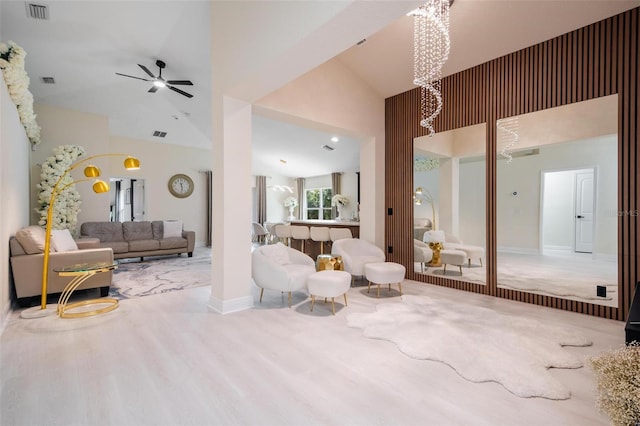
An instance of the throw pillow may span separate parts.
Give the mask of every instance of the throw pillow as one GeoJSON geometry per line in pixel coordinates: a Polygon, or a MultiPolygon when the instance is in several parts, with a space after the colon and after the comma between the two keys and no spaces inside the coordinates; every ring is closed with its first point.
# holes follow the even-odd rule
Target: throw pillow
{"type": "Polygon", "coordinates": [[[290,264],[291,263],[287,249],[288,248],[281,243],[279,243],[272,245],[267,245],[262,247],[262,253],[271,260],[275,263],[282,265],[290,264]]]}
{"type": "Polygon", "coordinates": [[[163,238],[182,237],[183,225],[181,221],[177,220],[171,221],[163,221],[163,238]]]}
{"type": "Polygon", "coordinates": [[[424,232],[423,241],[427,243],[432,242],[439,242],[444,243],[445,241],[445,235],[444,231],[435,231],[431,230],[431,231],[424,232]]]}
{"type": "Polygon", "coordinates": [[[52,230],[51,242],[53,249],[57,252],[62,252],[73,251],[78,250],[78,246],[71,235],[68,229],[64,229],[62,230],[52,230]]]}
{"type": "Polygon", "coordinates": [[[44,250],[46,236],[46,232],[44,228],[37,226],[28,226],[17,231],[15,237],[22,246],[24,250],[27,254],[35,254],[42,253],[44,250]]]}

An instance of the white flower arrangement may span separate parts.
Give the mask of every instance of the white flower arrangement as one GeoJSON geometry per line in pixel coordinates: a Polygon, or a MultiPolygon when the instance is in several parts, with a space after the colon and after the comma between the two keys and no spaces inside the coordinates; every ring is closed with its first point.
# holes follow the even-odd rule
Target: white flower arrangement
{"type": "Polygon", "coordinates": [[[349,199],[345,196],[340,194],[336,194],[332,197],[331,201],[331,205],[334,206],[339,206],[343,207],[348,205],[349,203],[349,199]]]}
{"type": "MultiPolygon", "coordinates": [[[[39,208],[34,209],[40,214],[39,226],[46,226],[47,216],[47,212],[52,192],[56,182],[74,162],[85,154],[84,148],[77,145],[63,145],[54,149],[54,155],[48,158],[43,164],[41,170],[41,182],[36,186],[40,191],[38,197],[38,202],[39,208]]],[[[77,216],[80,211],[81,197],[73,184],[73,179],[68,173],[60,183],[58,188],[67,187],[59,193],[55,201],[52,220],[52,229],[69,229],[72,234],[75,234],[77,222],[77,216]]]]}
{"type": "Polygon", "coordinates": [[[40,128],[36,121],[36,116],[33,110],[33,96],[28,89],[30,81],[25,69],[25,63],[26,51],[10,40],[9,44],[0,43],[0,65],[11,99],[17,108],[20,120],[32,145],[35,146],[40,143],[40,128]]]}
{"type": "Polygon", "coordinates": [[[297,207],[298,203],[297,199],[295,197],[289,196],[284,201],[284,206],[287,207],[297,207]]]}
{"type": "Polygon", "coordinates": [[[418,158],[414,160],[414,172],[424,172],[432,170],[438,168],[440,164],[438,158],[418,158]]]}

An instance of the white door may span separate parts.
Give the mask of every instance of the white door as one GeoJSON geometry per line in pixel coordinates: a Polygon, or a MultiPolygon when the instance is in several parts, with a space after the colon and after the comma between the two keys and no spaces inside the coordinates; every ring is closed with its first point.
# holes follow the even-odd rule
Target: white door
{"type": "Polygon", "coordinates": [[[584,170],[576,173],[575,224],[575,252],[591,253],[593,244],[594,189],[594,170],[584,170]]]}
{"type": "Polygon", "coordinates": [[[133,201],[132,199],[133,207],[132,206],[133,213],[133,221],[145,221],[145,201],[144,180],[138,179],[133,182],[133,201]]]}

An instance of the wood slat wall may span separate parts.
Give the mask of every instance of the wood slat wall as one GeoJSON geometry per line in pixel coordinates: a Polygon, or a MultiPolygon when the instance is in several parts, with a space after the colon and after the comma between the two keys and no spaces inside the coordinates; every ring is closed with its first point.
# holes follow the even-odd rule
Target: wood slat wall
{"type": "Polygon", "coordinates": [[[463,290],[617,320],[626,320],[638,274],[639,255],[638,201],[639,197],[640,157],[637,147],[639,140],[638,77],[640,58],[638,51],[640,34],[638,28],[640,7],[624,13],[450,76],[442,80],[444,107],[435,122],[436,131],[445,131],[486,122],[487,182],[487,286],[414,273],[413,265],[413,207],[411,195],[413,190],[413,138],[427,134],[420,124],[420,91],[416,89],[385,99],[386,149],[386,205],[387,211],[385,233],[389,260],[407,266],[407,278],[463,290]],[[496,120],[618,93],[618,155],[619,159],[618,198],[618,242],[619,280],[622,284],[616,308],[498,288],[496,254],[496,177],[497,141],[496,120]]]}

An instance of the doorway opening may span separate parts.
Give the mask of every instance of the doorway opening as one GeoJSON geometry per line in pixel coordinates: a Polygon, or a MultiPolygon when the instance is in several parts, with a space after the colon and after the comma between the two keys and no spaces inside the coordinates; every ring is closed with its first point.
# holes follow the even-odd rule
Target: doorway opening
{"type": "Polygon", "coordinates": [[[593,253],[595,214],[597,201],[596,196],[596,167],[554,171],[542,171],[541,218],[541,246],[543,252],[552,250],[579,253],[593,253]]]}
{"type": "Polygon", "coordinates": [[[110,178],[110,221],[114,222],[137,221],[142,221],[146,220],[145,205],[145,184],[144,179],[110,178]]]}

